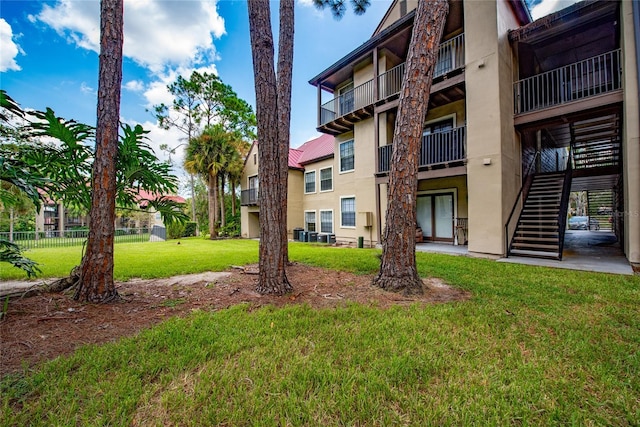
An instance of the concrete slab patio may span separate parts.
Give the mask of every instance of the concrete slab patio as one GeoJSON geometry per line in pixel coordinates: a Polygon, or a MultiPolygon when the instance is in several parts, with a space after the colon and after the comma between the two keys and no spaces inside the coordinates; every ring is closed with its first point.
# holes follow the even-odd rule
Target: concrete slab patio
{"type": "MultiPolygon", "coordinates": [[[[565,236],[565,243],[562,261],[525,257],[512,256],[498,259],[497,262],[503,262],[559,268],[629,275],[634,275],[633,270],[623,253],[615,235],[608,231],[567,230],[565,236]]],[[[441,253],[453,255],[468,255],[468,246],[454,245],[448,243],[417,243],[415,251],[441,253]]]]}

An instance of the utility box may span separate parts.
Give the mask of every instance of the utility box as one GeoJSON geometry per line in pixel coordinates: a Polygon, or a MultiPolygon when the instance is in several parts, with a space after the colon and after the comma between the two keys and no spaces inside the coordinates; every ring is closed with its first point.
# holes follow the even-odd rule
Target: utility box
{"type": "Polygon", "coordinates": [[[358,221],[361,226],[368,227],[373,227],[373,212],[358,212],[359,216],[358,221]]]}

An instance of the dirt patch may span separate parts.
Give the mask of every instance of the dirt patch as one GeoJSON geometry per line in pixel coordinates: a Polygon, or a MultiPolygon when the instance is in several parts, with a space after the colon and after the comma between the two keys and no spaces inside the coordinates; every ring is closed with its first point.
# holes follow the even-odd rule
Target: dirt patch
{"type": "Polygon", "coordinates": [[[263,296],[254,291],[257,277],[254,273],[258,268],[238,269],[223,273],[208,273],[149,280],[133,280],[117,284],[119,294],[123,297],[121,302],[103,305],[84,304],[73,300],[71,296],[62,294],[44,294],[26,298],[11,298],[5,318],[0,323],[0,375],[18,371],[23,365],[32,366],[42,361],[73,352],[78,347],[86,344],[110,342],[131,335],[173,316],[183,316],[196,309],[209,310],[223,309],[244,302],[256,308],[267,305],[307,304],[315,308],[337,307],[352,302],[374,305],[381,308],[418,303],[439,303],[468,299],[469,293],[451,287],[436,278],[425,279],[425,295],[406,297],[371,286],[372,277],[295,264],[288,267],[287,275],[294,288],[294,293],[284,296],[263,296]]]}

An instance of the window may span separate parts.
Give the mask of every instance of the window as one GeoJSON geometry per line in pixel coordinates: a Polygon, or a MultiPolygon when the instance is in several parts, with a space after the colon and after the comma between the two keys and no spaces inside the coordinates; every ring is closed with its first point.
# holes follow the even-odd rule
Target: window
{"type": "Polygon", "coordinates": [[[355,227],[356,223],[355,198],[356,197],[345,197],[341,199],[341,227],[355,227]]]}
{"type": "Polygon", "coordinates": [[[328,167],[330,168],[320,169],[320,191],[331,191],[333,190],[332,181],[332,167],[328,167]]]}
{"type": "Polygon", "coordinates": [[[447,131],[453,129],[454,124],[453,123],[453,118],[448,119],[428,124],[424,127],[423,135],[427,135],[435,133],[447,131]]]}
{"type": "Polygon", "coordinates": [[[340,172],[345,172],[354,170],[354,141],[350,140],[340,144],[340,172]]]}
{"type": "Polygon", "coordinates": [[[252,176],[251,175],[248,179],[248,188],[251,189],[257,189],[259,186],[258,176],[256,175],[252,176]]]}
{"type": "Polygon", "coordinates": [[[306,231],[310,231],[315,232],[316,230],[316,215],[315,211],[306,211],[305,214],[305,227],[306,231]]]}
{"type": "Polygon", "coordinates": [[[256,165],[257,163],[257,154],[254,153],[253,156],[253,164],[256,165]]]}
{"type": "Polygon", "coordinates": [[[316,189],[316,171],[312,171],[308,172],[305,172],[305,193],[315,193],[316,189]]]}
{"type": "Polygon", "coordinates": [[[333,233],[333,211],[329,210],[320,210],[320,233],[333,233]]]}

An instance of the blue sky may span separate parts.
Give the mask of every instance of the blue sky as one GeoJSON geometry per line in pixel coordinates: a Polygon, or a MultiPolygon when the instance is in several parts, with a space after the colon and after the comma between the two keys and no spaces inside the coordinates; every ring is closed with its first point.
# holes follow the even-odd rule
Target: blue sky
{"type": "MultiPolygon", "coordinates": [[[[246,5],[245,0],[125,0],[125,53],[121,113],[122,121],[140,123],[149,130],[153,148],[165,143],[174,147],[182,142],[179,132],[158,130],[148,109],[155,104],[172,102],[165,88],[179,75],[187,77],[195,70],[217,73],[224,82],[231,85],[238,95],[255,107],[255,99],[246,5]]],[[[95,125],[99,34],[99,2],[95,0],[1,0],[0,5],[0,86],[25,108],[43,109],[50,106],[59,116],[95,125]]],[[[309,0],[296,0],[296,10],[292,99],[291,145],[295,147],[316,136],[317,93],[315,88],[308,84],[308,80],[369,39],[392,0],[374,0],[364,16],[355,16],[350,10],[342,20],[335,20],[329,11],[318,11],[309,0]]],[[[532,15],[539,17],[570,4],[573,0],[533,0],[532,15]]],[[[277,14],[278,1],[272,1],[272,14],[277,14]]]]}

